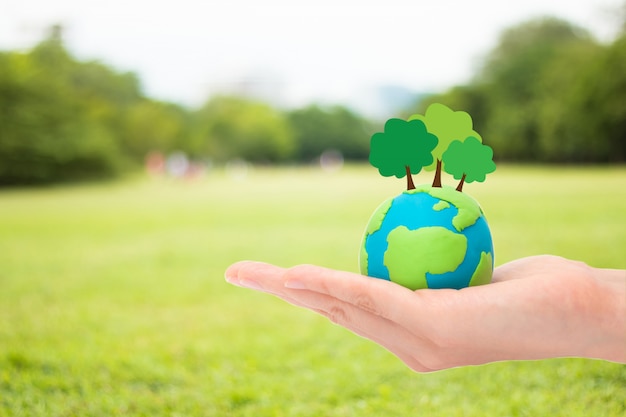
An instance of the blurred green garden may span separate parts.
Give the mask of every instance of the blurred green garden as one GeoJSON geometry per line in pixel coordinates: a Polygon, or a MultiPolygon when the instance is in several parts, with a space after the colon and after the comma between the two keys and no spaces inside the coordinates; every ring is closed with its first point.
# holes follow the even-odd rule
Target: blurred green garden
{"type": "MultiPolygon", "coordinates": [[[[243,259],[261,260],[285,266],[310,263],[356,272],[360,239],[371,212],[385,199],[404,190],[404,181],[381,177],[367,162],[370,135],[381,128],[382,121],[368,119],[345,107],[312,106],[285,110],[243,97],[211,97],[197,110],[145,96],[138,77],[98,62],[77,60],[64,46],[61,27],[54,27],[47,38],[28,51],[0,51],[0,412],[0,416],[393,416],[623,416],[626,412],[626,366],[577,358],[521,362],[506,362],[421,375],[412,372],[388,352],[308,311],[298,309],[271,297],[225,284],[223,273],[230,263],[243,259]]],[[[496,265],[525,256],[547,253],[584,261],[596,267],[625,269],[626,225],[626,31],[608,44],[594,40],[586,30],[559,19],[538,19],[508,29],[489,53],[471,83],[420,99],[400,117],[422,111],[433,101],[470,113],[485,143],[493,148],[498,167],[485,184],[467,184],[464,190],[481,202],[493,234],[496,265]]],[[[430,182],[431,174],[419,175],[415,183],[430,182]]]]}

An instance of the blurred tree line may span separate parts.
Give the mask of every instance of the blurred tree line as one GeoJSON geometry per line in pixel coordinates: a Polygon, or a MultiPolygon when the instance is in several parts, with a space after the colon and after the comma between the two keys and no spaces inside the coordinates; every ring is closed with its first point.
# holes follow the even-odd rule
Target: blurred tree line
{"type": "Polygon", "coordinates": [[[153,100],[142,93],[139,80],[133,73],[120,73],[99,62],[82,62],[73,57],[63,45],[61,27],[51,28],[49,36],[28,52],[0,52],[0,185],[33,184],[114,176],[142,165],[147,155],[153,152],[163,153],[182,152],[193,160],[223,162],[238,158],[257,163],[282,163],[309,162],[330,148],[339,151],[347,159],[362,160],[368,158],[371,123],[342,106],[324,108],[314,105],[296,110],[280,111],[265,103],[237,97],[213,97],[200,109],[191,109],[170,103],[153,100]]]}
{"type": "MultiPolygon", "coordinates": [[[[193,160],[223,162],[238,158],[257,163],[290,163],[311,162],[330,149],[340,152],[347,160],[367,160],[369,153],[369,138],[379,126],[342,106],[324,107],[315,105],[291,110],[279,110],[265,103],[239,97],[219,96],[210,98],[202,107],[195,110],[144,96],[137,75],[117,71],[102,63],[79,61],[64,48],[61,27],[55,26],[43,41],[27,52],[12,51],[0,52],[0,185],[31,184],[114,176],[142,165],[147,155],[155,151],[166,154],[181,150],[193,160]]],[[[599,43],[584,29],[558,19],[546,18],[533,20],[508,29],[502,34],[497,45],[485,58],[482,66],[470,83],[420,101],[406,115],[423,112],[430,103],[439,102],[471,114],[477,129],[500,160],[544,162],[626,162],[626,24],[619,36],[610,44],[599,43]]]]}
{"type": "Polygon", "coordinates": [[[557,18],[545,18],[529,21],[508,29],[501,36],[497,45],[485,58],[482,67],[468,85],[455,87],[444,93],[432,96],[417,105],[413,111],[420,113],[432,102],[442,102],[455,109],[465,110],[472,115],[476,127],[499,160],[569,163],[613,163],[626,161],[626,23],[620,34],[610,45],[599,43],[584,29],[557,18]]]}

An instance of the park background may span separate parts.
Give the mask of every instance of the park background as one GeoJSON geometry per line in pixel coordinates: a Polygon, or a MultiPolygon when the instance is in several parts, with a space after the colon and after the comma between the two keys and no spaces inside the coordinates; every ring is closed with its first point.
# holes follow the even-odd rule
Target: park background
{"type": "MultiPolygon", "coordinates": [[[[0,51],[0,415],[79,415],[342,416],[361,415],[526,416],[622,416],[626,410],[626,372],[623,365],[578,359],[499,363],[422,375],[414,374],[381,348],[313,315],[266,296],[225,285],[222,274],[231,261],[257,259],[288,266],[307,262],[355,272],[359,243],[370,214],[380,202],[403,189],[404,181],[381,177],[367,162],[370,134],[381,130],[385,118],[423,112],[429,103],[438,102],[472,114],[476,129],[493,149],[499,169],[482,184],[467,184],[466,191],[481,202],[493,232],[497,265],[527,255],[549,253],[581,260],[595,266],[624,269],[623,249],[626,245],[626,20],[623,6],[615,9],[613,35],[600,39],[584,27],[559,17],[531,17],[503,29],[463,83],[422,91],[395,85],[380,89],[385,105],[366,112],[355,103],[320,101],[294,105],[273,101],[266,82],[247,77],[193,104],[151,96],[143,87],[141,75],[101,60],[77,55],[68,45],[64,23],[51,22],[32,45],[0,51]]],[[[438,58],[421,53],[419,42],[414,40],[411,61],[419,68],[438,58]]],[[[371,60],[395,62],[382,48],[371,52],[371,60]]],[[[419,174],[415,182],[430,182],[430,175],[419,174]]],[[[473,29],[470,21],[459,33],[473,29]]]]}

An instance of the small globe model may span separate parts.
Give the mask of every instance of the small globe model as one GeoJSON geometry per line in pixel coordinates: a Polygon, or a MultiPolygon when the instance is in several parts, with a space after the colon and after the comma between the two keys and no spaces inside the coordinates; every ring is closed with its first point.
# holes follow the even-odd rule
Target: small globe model
{"type": "Polygon", "coordinates": [[[432,187],[428,185],[421,185],[384,202],[373,214],[366,229],[359,258],[361,274],[392,281],[413,290],[427,288],[459,288],[490,283],[492,277],[494,256],[491,234],[482,210],[475,200],[451,187],[432,187]]]}

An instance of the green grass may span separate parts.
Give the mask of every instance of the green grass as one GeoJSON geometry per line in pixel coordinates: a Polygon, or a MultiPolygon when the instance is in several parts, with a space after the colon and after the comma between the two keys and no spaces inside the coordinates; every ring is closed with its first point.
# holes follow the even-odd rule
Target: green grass
{"type": "MultiPolygon", "coordinates": [[[[502,363],[450,370],[426,375],[415,374],[381,348],[309,312],[288,305],[269,296],[226,285],[222,273],[232,261],[254,258],[287,266],[305,262],[356,272],[359,241],[370,214],[385,198],[402,191],[404,180],[380,177],[372,167],[351,167],[331,175],[312,169],[256,169],[241,181],[219,172],[195,182],[142,179],[119,183],[71,186],[33,190],[5,190],[0,192],[0,416],[391,416],[623,416],[626,411],[626,366],[598,361],[575,359],[502,363]]],[[[467,184],[465,190],[481,202],[493,232],[497,264],[522,256],[549,253],[580,259],[599,267],[626,268],[626,216],[626,168],[552,168],[503,166],[483,184],[467,184]]],[[[431,174],[419,174],[415,183],[431,181],[431,174]]]]}

